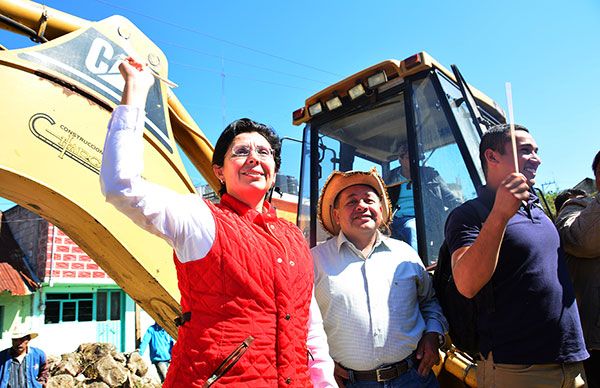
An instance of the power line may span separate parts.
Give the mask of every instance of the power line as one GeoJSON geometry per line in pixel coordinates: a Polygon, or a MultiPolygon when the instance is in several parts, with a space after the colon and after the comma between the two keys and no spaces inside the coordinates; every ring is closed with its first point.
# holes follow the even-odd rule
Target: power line
{"type": "Polygon", "coordinates": [[[171,42],[160,40],[155,40],[156,43],[160,43],[166,45],[172,46],[180,49],[190,51],[199,54],[215,58],[222,59],[234,63],[240,64],[251,67],[275,73],[313,82],[319,83],[324,85],[328,85],[328,83],[323,81],[294,74],[274,69],[253,64],[229,58],[224,57],[214,54],[209,53],[190,47],[171,42]]]}
{"type": "Polygon", "coordinates": [[[138,11],[102,0],[95,0],[98,2],[107,6],[126,11],[149,19],[161,23],[211,39],[234,46],[277,59],[300,66],[324,73],[338,77],[342,75],[322,69],[274,54],[231,41],[208,34],[199,30],[184,26],[153,16],[148,15],[138,11]]]}
{"type": "Polygon", "coordinates": [[[226,76],[224,68],[224,62],[222,58],[221,61],[221,104],[222,122],[222,126],[224,129],[226,120],[225,108],[226,106],[225,91],[225,76],[226,76]]]}

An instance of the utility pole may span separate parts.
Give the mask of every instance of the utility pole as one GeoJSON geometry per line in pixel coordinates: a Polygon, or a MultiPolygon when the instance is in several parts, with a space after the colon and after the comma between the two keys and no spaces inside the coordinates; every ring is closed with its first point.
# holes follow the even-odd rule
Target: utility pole
{"type": "Polygon", "coordinates": [[[545,194],[546,192],[546,187],[549,186],[554,186],[554,191],[558,192],[557,191],[559,190],[555,180],[551,180],[553,181],[548,181],[541,184],[542,190],[545,194]]]}
{"type": "Polygon", "coordinates": [[[140,314],[140,310],[141,310],[140,306],[136,303],[135,304],[135,312],[134,316],[135,328],[135,348],[138,350],[141,342],[141,335],[140,314]]]}
{"type": "Polygon", "coordinates": [[[221,62],[221,99],[222,121],[222,128],[225,128],[226,124],[226,112],[225,105],[226,107],[225,90],[225,81],[224,60],[222,55],[221,62]]]}

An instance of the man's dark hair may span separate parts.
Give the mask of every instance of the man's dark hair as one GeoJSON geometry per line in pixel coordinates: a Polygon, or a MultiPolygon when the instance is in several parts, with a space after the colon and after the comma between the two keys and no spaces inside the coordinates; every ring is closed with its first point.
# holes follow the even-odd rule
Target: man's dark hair
{"type": "Polygon", "coordinates": [[[587,193],[584,191],[580,189],[568,189],[559,193],[554,200],[554,202],[555,208],[557,212],[561,209],[565,202],[570,199],[578,196],[582,196],[587,197],[587,193]]]}
{"type": "MultiPolygon", "coordinates": [[[[225,156],[229,147],[237,135],[244,133],[256,132],[263,136],[269,143],[273,152],[275,164],[275,172],[278,172],[281,164],[281,141],[271,126],[256,122],[248,118],[243,118],[234,121],[227,126],[223,131],[217,141],[215,147],[212,160],[212,164],[222,167],[224,163],[225,156]]],[[[224,182],[219,190],[219,194],[222,195],[227,192],[224,182]]]]}
{"type": "MultiPolygon", "coordinates": [[[[510,124],[499,124],[491,127],[483,134],[479,148],[479,153],[480,161],[485,175],[487,178],[487,162],[485,158],[485,152],[487,149],[491,149],[503,155],[505,152],[505,144],[510,142],[510,124]]],[[[519,130],[529,132],[528,129],[523,126],[514,124],[515,131],[519,130]]]]}
{"type": "Polygon", "coordinates": [[[593,161],[592,165],[592,169],[594,173],[595,175],[597,170],[599,163],[600,165],[600,150],[596,155],[593,161]]]}

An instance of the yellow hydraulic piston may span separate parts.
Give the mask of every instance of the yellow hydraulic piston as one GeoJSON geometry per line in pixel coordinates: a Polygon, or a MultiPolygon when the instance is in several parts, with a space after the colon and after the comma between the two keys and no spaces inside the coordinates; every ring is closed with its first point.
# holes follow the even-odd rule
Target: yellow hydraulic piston
{"type": "MultiPolygon", "coordinates": [[[[74,16],[29,0],[0,0],[0,14],[13,20],[33,30],[39,35],[44,36],[48,41],[86,26],[90,24],[90,21],[74,16]]],[[[17,29],[5,23],[1,28],[17,33],[23,33],[22,30],[17,29]]]]}
{"type": "MultiPolygon", "coordinates": [[[[118,67],[120,55],[135,54],[146,59],[156,72],[167,76],[167,60],[163,53],[127,19],[117,15],[95,23],[72,17],[27,1],[0,0],[0,12],[36,30],[37,17],[28,8],[43,9],[47,19],[46,32],[58,37],[38,46],[16,50],[0,51],[0,123],[0,195],[33,211],[58,226],[89,254],[131,297],[164,326],[171,335],[176,336],[174,320],[180,313],[179,299],[172,250],[163,240],[144,231],[107,203],[100,192],[99,177],[103,145],[110,113],[119,102],[123,83],[118,67]],[[20,3],[27,7],[26,18],[13,9],[20,3]],[[57,15],[67,20],[63,25],[53,17],[57,15]]],[[[147,116],[145,124],[145,178],[181,193],[196,192],[176,149],[177,141],[209,183],[215,188],[218,183],[211,170],[212,146],[173,94],[163,83],[157,81],[151,89],[146,107],[147,116]]]]}

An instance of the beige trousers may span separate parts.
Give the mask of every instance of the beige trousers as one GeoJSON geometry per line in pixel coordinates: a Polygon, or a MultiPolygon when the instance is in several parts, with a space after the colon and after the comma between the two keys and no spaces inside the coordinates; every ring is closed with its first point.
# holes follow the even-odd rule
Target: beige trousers
{"type": "Polygon", "coordinates": [[[558,364],[537,364],[531,365],[509,364],[494,363],[491,351],[486,360],[477,361],[477,383],[479,388],[577,388],[586,387],[585,374],[582,362],[558,364]]]}

